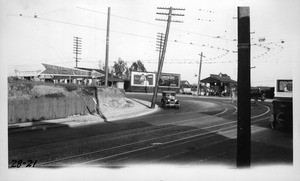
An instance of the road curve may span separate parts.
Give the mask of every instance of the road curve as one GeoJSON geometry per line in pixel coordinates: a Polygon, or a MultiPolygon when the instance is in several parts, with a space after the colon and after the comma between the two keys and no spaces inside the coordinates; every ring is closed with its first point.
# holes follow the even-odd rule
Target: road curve
{"type": "MultiPolygon", "coordinates": [[[[193,97],[181,97],[181,109],[162,109],[154,114],[122,120],[113,123],[103,124],[97,126],[68,130],[58,129],[55,134],[66,136],[70,138],[54,140],[46,144],[41,144],[42,139],[36,144],[29,147],[14,149],[9,150],[9,161],[21,159],[26,160],[34,158],[38,160],[37,167],[46,167],[85,166],[124,166],[130,164],[141,164],[164,163],[180,164],[184,163],[188,164],[213,163],[232,165],[235,163],[236,129],[236,119],[237,107],[226,99],[204,99],[193,97]],[[80,138],[71,136],[77,133],[84,133],[80,138]]],[[[270,107],[262,104],[253,104],[252,111],[253,134],[258,133],[266,129],[266,121],[270,115],[270,107]]],[[[130,94],[129,97],[147,100],[151,99],[151,95],[134,94],[130,94]]],[[[44,139],[49,138],[45,135],[44,139]]]]}

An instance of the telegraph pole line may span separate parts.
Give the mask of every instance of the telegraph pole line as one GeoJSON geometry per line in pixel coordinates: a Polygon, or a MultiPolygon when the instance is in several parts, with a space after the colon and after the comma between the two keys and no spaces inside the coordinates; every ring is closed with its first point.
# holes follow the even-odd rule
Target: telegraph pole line
{"type": "Polygon", "coordinates": [[[203,53],[202,51],[200,55],[199,53],[200,57],[199,70],[198,79],[197,94],[197,96],[199,96],[200,86],[200,81],[201,73],[202,61],[202,57],[206,58],[205,57],[204,55],[203,57],[203,53]]]}
{"type": "Polygon", "coordinates": [[[176,8],[168,7],[170,8],[161,7],[156,8],[159,9],[167,10],[170,12],[166,13],[158,12],[155,14],[163,15],[167,15],[168,17],[168,19],[167,20],[163,19],[157,19],[155,20],[162,21],[167,21],[166,33],[165,34],[163,46],[162,52],[160,56],[160,61],[159,61],[157,74],[154,91],[153,94],[151,105],[151,108],[154,108],[157,96],[158,88],[159,84],[159,80],[161,76],[161,73],[163,66],[164,59],[166,51],[168,38],[170,27],[171,22],[178,22],[182,23],[182,21],[172,20],[172,16],[184,16],[184,14],[177,14],[173,13],[173,10],[186,10],[184,9],[180,8],[176,8]]]}
{"type": "Polygon", "coordinates": [[[108,7],[107,21],[107,25],[106,40],[106,46],[105,61],[105,86],[108,86],[108,70],[109,72],[108,68],[109,54],[109,37],[110,21],[110,7],[108,7]]]}
{"type": "Polygon", "coordinates": [[[236,160],[237,167],[250,167],[251,159],[251,113],[250,86],[250,12],[249,7],[238,7],[238,99],[237,103],[238,107],[237,115],[238,113],[237,128],[237,155],[236,160]]]}
{"type": "Polygon", "coordinates": [[[81,49],[82,41],[83,40],[79,37],[73,37],[73,52],[75,55],[75,57],[74,57],[76,65],[75,64],[76,69],[78,67],[78,63],[80,58],[79,59],[78,55],[81,54],[82,47],[81,49]]]}

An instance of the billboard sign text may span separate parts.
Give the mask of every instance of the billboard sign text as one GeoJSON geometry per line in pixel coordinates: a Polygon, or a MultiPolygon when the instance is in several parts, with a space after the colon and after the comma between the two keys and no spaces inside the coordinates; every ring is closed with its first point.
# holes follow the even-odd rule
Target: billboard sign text
{"type": "Polygon", "coordinates": [[[177,88],[181,87],[180,86],[180,74],[174,74],[166,73],[162,73],[160,78],[159,81],[159,87],[177,88]]]}

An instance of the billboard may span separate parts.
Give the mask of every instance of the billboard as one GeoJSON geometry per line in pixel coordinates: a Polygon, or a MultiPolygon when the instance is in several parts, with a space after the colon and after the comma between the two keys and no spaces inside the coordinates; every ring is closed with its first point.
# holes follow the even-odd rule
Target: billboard
{"type": "Polygon", "coordinates": [[[291,79],[277,79],[276,82],[275,93],[275,97],[293,97],[293,80],[291,79]]]}
{"type": "Polygon", "coordinates": [[[159,81],[159,87],[176,88],[180,88],[180,74],[164,73],[162,73],[160,78],[159,81]]]}
{"type": "Polygon", "coordinates": [[[145,72],[131,72],[131,86],[135,86],[148,87],[155,87],[156,74],[155,73],[145,72]]]}

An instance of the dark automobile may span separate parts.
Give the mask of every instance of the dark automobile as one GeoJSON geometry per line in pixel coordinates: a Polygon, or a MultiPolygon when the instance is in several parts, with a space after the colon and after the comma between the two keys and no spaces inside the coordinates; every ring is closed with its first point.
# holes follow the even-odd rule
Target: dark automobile
{"type": "Polygon", "coordinates": [[[273,116],[272,116],[270,121],[271,123],[271,128],[274,129],[281,126],[284,126],[285,128],[292,129],[293,122],[292,124],[293,117],[292,108],[293,110],[292,102],[292,98],[277,98],[272,102],[273,104],[273,116]]]}
{"type": "Polygon", "coordinates": [[[180,104],[178,100],[176,98],[176,92],[174,91],[162,91],[161,105],[163,108],[170,107],[180,108],[180,104]]]}
{"type": "Polygon", "coordinates": [[[266,97],[265,99],[265,92],[263,91],[259,88],[251,88],[251,91],[250,96],[251,94],[251,99],[254,99],[255,103],[259,100],[264,101],[265,101],[266,97]]]}

